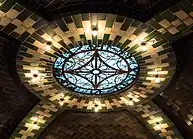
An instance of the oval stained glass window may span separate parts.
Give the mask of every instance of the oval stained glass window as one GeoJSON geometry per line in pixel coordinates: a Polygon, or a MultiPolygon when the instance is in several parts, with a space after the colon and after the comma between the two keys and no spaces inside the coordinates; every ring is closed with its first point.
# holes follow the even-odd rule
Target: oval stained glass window
{"type": "Polygon", "coordinates": [[[98,46],[92,45],[86,45],[74,48],[73,48],[68,51],[57,58],[54,64],[54,75],[58,82],[62,84],[66,88],[72,91],[83,94],[92,95],[101,95],[105,94],[118,93],[132,86],[132,85],[136,80],[138,76],[139,71],[139,67],[137,62],[133,56],[127,51],[121,49],[121,48],[114,46],[102,45],[98,46]]]}

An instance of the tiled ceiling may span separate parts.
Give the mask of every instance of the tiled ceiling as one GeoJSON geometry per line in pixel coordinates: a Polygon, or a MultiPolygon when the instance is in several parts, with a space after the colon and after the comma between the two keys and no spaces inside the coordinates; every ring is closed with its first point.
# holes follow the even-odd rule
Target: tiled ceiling
{"type": "MultiPolygon", "coordinates": [[[[21,41],[22,45],[18,53],[17,62],[17,69],[23,84],[27,86],[29,90],[41,99],[40,103],[35,106],[23,120],[16,129],[12,135],[13,138],[38,138],[39,135],[57,115],[65,109],[75,109],[79,111],[96,112],[120,110],[120,108],[132,108],[135,112],[135,116],[139,118],[154,136],[162,138],[181,138],[175,127],[159,108],[151,101],[147,104],[143,104],[157,94],[161,93],[170,81],[174,73],[176,65],[175,55],[170,43],[192,32],[193,18],[193,9],[192,4],[193,0],[183,0],[176,5],[177,0],[165,1],[167,0],[145,1],[130,1],[126,0],[117,2],[116,0],[106,1],[93,0],[87,1],[37,1],[18,0],[19,4],[12,0],[2,0],[0,3],[0,30],[10,36],[21,41]],[[52,76],[52,66],[55,58],[73,46],[91,43],[98,43],[118,45],[131,52],[137,59],[140,63],[140,78],[131,91],[115,96],[107,97],[104,99],[92,99],[88,97],[76,96],[65,90],[61,89],[52,76]],[[92,36],[91,31],[91,25],[95,25],[91,17],[98,17],[97,21],[99,29],[97,39],[92,36]],[[142,51],[141,43],[144,40],[147,44],[147,50],[142,51]],[[51,49],[46,49],[46,42],[52,41],[51,49]],[[37,72],[39,76],[36,81],[33,80],[37,72]],[[176,3],[172,7],[168,8],[172,3],[176,3]],[[146,22],[142,22],[138,20],[149,20],[146,22]],[[156,79],[161,80],[156,84],[156,79]],[[134,18],[128,18],[125,16],[131,16],[134,18]],[[52,20],[48,21],[44,18],[52,20]]],[[[192,116],[192,108],[191,113],[187,115],[188,119],[187,126],[191,126],[192,116]]]]}
{"type": "Polygon", "coordinates": [[[115,0],[18,0],[19,3],[25,6],[41,15],[45,18],[49,20],[53,20],[57,18],[61,15],[65,15],[69,16],[69,15],[81,13],[98,12],[112,13],[126,16],[130,16],[134,18],[142,21],[146,21],[156,14],[166,9],[172,5],[179,1],[180,0],[173,0],[171,1],[163,0],[115,0]],[[143,15],[145,14],[146,16],[143,15]]]}
{"type": "Polygon", "coordinates": [[[62,114],[57,117],[55,121],[47,127],[43,133],[39,138],[42,139],[75,139],[129,139],[150,139],[152,138],[148,133],[147,129],[144,128],[137,119],[127,112],[127,111],[118,112],[100,113],[102,114],[94,113],[87,113],[68,111],[64,111],[62,114]]]}

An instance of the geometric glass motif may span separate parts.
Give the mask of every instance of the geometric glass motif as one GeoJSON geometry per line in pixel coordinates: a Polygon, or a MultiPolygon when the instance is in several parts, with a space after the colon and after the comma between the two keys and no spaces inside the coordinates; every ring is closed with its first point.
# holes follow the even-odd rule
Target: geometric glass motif
{"type": "Polygon", "coordinates": [[[121,92],[131,87],[132,85],[137,79],[139,72],[139,66],[137,62],[133,56],[127,51],[120,48],[116,46],[100,45],[99,46],[93,45],[85,45],[70,49],[68,52],[64,53],[59,57],[56,60],[54,64],[53,71],[54,75],[58,82],[64,86],[65,88],[74,92],[89,95],[102,95],[121,92]]]}

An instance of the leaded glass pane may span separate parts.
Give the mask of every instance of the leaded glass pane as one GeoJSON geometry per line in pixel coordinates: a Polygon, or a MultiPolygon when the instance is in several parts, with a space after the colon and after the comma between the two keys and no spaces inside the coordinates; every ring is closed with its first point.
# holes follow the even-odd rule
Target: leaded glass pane
{"type": "Polygon", "coordinates": [[[54,75],[57,80],[65,87],[70,90],[75,92],[90,95],[100,95],[104,94],[117,93],[129,88],[134,82],[137,79],[139,71],[139,67],[137,62],[133,56],[128,52],[124,51],[120,48],[115,46],[101,45],[97,46],[93,45],[84,45],[84,46],[73,48],[68,51],[70,52],[65,53],[55,61],[54,68],[54,75]]]}

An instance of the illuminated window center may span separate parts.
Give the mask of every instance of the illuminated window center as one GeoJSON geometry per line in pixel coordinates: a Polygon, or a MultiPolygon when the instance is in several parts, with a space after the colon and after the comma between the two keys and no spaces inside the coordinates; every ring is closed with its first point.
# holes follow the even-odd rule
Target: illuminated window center
{"type": "Polygon", "coordinates": [[[118,93],[127,89],[132,85],[137,78],[139,70],[139,67],[135,59],[128,51],[124,51],[120,48],[115,46],[102,45],[98,46],[92,45],[84,45],[84,46],[73,48],[67,52],[58,57],[54,65],[54,75],[57,80],[67,89],[78,93],[90,95],[101,95],[105,94],[118,93]]]}

